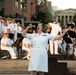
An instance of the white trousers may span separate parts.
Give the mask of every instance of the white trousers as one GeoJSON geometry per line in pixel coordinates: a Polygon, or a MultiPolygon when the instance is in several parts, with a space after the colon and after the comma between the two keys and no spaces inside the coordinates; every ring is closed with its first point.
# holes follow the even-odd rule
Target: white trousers
{"type": "Polygon", "coordinates": [[[31,48],[27,48],[27,49],[24,47],[21,49],[24,50],[27,52],[27,56],[26,54],[27,57],[31,55],[31,48]]]}
{"type": "Polygon", "coordinates": [[[18,55],[16,48],[15,47],[11,48],[13,47],[1,47],[1,50],[6,50],[10,53],[11,57],[12,60],[14,57],[17,57],[17,53],[18,55]]]}
{"type": "Polygon", "coordinates": [[[49,40],[51,41],[49,42],[50,46],[50,53],[53,54],[58,54],[58,40],[54,41],[49,40]]]}

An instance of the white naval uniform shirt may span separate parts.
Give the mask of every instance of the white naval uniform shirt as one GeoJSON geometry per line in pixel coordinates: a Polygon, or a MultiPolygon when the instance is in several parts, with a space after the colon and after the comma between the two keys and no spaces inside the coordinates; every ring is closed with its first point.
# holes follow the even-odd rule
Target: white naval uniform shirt
{"type": "Polygon", "coordinates": [[[9,24],[9,27],[11,28],[13,35],[15,31],[15,27],[14,23],[10,23],[12,24],[9,24]]]}
{"type": "Polygon", "coordinates": [[[51,28],[52,26],[51,34],[55,36],[57,36],[59,31],[60,33],[61,31],[61,27],[57,24],[50,24],[51,28]]]}
{"type": "Polygon", "coordinates": [[[21,32],[22,28],[23,27],[18,26],[17,27],[16,31],[17,29],[17,33],[23,33],[21,32]]]}
{"type": "Polygon", "coordinates": [[[2,38],[1,40],[1,49],[4,48],[5,48],[2,44],[3,43],[7,45],[11,45],[10,46],[14,43],[13,42],[11,39],[7,38],[2,38]]]}
{"type": "Polygon", "coordinates": [[[22,50],[27,50],[25,51],[31,50],[31,46],[30,49],[28,46],[30,42],[30,39],[24,38],[22,41],[22,50]],[[27,47],[24,46],[25,43],[27,47]]]}
{"type": "Polygon", "coordinates": [[[11,27],[9,26],[3,26],[3,33],[8,33],[7,30],[8,29],[10,29],[12,31],[11,27]]]}

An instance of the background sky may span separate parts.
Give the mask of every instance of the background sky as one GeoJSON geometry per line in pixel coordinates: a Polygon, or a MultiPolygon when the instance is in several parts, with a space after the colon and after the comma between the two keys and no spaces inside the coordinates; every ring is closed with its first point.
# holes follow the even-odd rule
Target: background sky
{"type": "Polygon", "coordinates": [[[59,9],[63,9],[74,8],[76,9],[76,0],[47,0],[52,2],[52,6],[58,6],[59,9]]]}

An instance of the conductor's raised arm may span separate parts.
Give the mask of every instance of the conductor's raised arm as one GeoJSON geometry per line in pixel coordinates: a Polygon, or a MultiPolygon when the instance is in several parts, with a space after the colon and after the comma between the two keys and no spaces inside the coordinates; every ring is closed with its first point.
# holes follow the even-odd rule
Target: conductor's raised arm
{"type": "Polygon", "coordinates": [[[60,35],[57,35],[54,40],[58,40],[64,36],[70,29],[70,28],[69,26],[66,30],[65,28],[65,32],[60,35]]]}
{"type": "Polygon", "coordinates": [[[27,26],[25,30],[22,32],[22,36],[25,37],[26,37],[26,34],[29,28],[32,28],[32,25],[28,25],[30,26],[27,26]]]}

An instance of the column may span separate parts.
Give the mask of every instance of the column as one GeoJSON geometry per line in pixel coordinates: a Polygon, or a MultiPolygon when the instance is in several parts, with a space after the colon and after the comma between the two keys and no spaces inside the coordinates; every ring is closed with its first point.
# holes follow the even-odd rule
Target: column
{"type": "Polygon", "coordinates": [[[69,15],[67,15],[67,23],[69,23],[69,15]]]}
{"type": "Polygon", "coordinates": [[[64,14],[64,25],[66,24],[66,20],[65,22],[66,18],[64,14]]]}

